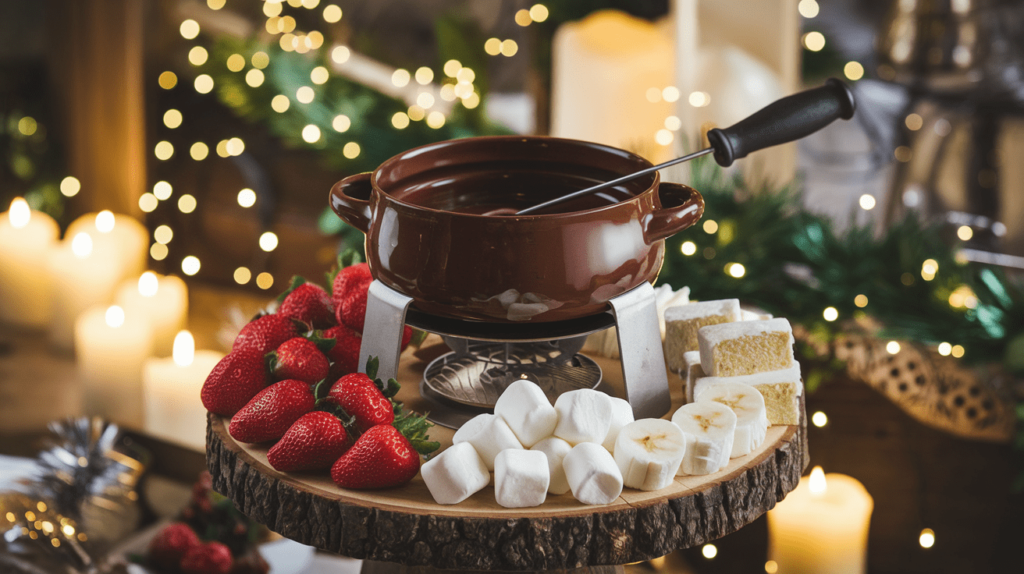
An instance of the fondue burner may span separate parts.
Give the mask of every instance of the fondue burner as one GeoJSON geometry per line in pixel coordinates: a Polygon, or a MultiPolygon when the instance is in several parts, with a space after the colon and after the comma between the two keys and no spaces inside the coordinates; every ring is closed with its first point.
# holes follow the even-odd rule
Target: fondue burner
{"type": "MultiPolygon", "coordinates": [[[[600,381],[601,371],[590,359],[577,354],[587,335],[613,326],[617,327],[625,394],[636,418],[660,417],[670,409],[669,391],[653,286],[646,282],[609,300],[608,310],[592,315],[556,322],[524,323],[495,323],[457,319],[424,313],[411,304],[414,300],[374,279],[369,288],[365,324],[373,327],[365,329],[361,345],[359,364],[365,364],[369,356],[379,357],[378,375],[384,379],[396,376],[404,324],[441,335],[454,352],[441,358],[453,363],[476,357],[477,367],[463,366],[460,372],[476,369],[482,373],[497,366],[494,362],[503,361],[501,376],[491,382],[497,393],[518,377],[542,374],[550,380],[560,380],[558,388],[552,388],[553,400],[561,392],[587,386],[592,387],[600,381]],[[549,364],[542,368],[536,365],[538,354],[548,353],[549,364]],[[516,347],[523,343],[536,343],[525,350],[516,347]],[[564,371],[582,369],[583,373],[566,375],[564,371]],[[531,361],[528,366],[522,364],[524,359],[531,361]]],[[[460,394],[439,380],[420,384],[424,396],[436,402],[484,408],[494,404],[485,393],[475,393],[471,401],[460,399],[460,394]]],[[[446,364],[436,360],[426,369],[425,376],[441,374],[446,364]]],[[[444,376],[451,377],[453,371],[449,370],[444,376]]]]}

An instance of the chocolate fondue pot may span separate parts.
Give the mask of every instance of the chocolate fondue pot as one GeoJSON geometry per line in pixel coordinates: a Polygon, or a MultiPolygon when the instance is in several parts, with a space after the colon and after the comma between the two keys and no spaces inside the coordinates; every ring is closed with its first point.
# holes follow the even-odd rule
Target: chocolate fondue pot
{"type": "Polygon", "coordinates": [[[652,166],[647,160],[628,152],[596,143],[546,137],[501,136],[452,140],[415,148],[393,157],[372,172],[347,177],[331,188],[330,205],[342,220],[366,233],[367,262],[374,278],[414,299],[414,305],[424,312],[456,318],[494,322],[547,322],[576,318],[606,311],[608,300],[644,282],[654,282],[664,261],[664,239],[692,225],[703,215],[704,201],[697,191],[684,185],[661,182],[657,173],[529,215],[514,215],[515,211],[652,166]]]}

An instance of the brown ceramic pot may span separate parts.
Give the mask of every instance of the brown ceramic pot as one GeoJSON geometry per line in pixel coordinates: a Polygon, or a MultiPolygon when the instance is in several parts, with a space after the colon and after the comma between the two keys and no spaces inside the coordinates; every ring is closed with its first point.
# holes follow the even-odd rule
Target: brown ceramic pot
{"type": "Polygon", "coordinates": [[[457,318],[498,322],[546,322],[582,317],[607,310],[607,300],[646,281],[655,282],[664,258],[664,239],[692,225],[703,214],[704,204],[700,193],[684,185],[660,182],[658,175],[644,177],[605,192],[554,207],[547,212],[521,216],[493,214],[506,213],[652,166],[647,160],[623,150],[587,142],[545,137],[502,136],[451,140],[410,150],[387,160],[373,172],[354,175],[339,182],[331,189],[330,205],[344,221],[366,233],[366,254],[372,275],[390,287],[413,298],[415,306],[424,312],[457,318]]]}

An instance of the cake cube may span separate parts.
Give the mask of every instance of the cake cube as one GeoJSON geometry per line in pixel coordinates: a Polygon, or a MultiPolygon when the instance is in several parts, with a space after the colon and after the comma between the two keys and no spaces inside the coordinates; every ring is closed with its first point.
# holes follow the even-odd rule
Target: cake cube
{"type": "Polygon", "coordinates": [[[422,465],[420,473],[432,496],[437,503],[448,505],[460,503],[489,484],[490,474],[484,462],[470,443],[464,442],[452,446],[422,465]]]}
{"type": "Polygon", "coordinates": [[[772,314],[759,312],[745,309],[740,309],[740,321],[765,320],[774,318],[772,314]]]}
{"type": "Polygon", "coordinates": [[[664,351],[668,368],[678,374],[685,366],[684,353],[699,350],[698,335],[699,329],[706,326],[738,321],[740,317],[740,308],[738,299],[727,299],[692,303],[667,308],[664,314],[666,329],[664,351]]]}
{"type": "Polygon", "coordinates": [[[538,506],[544,503],[549,486],[550,477],[547,456],[544,452],[518,449],[509,449],[499,453],[495,459],[495,496],[497,503],[506,508],[517,508],[538,506]]]}
{"type": "Polygon", "coordinates": [[[764,398],[769,422],[773,425],[795,425],[800,423],[800,413],[799,398],[803,390],[799,363],[795,363],[792,368],[731,377],[702,377],[698,379],[693,387],[694,397],[698,397],[706,388],[713,385],[728,382],[736,382],[752,386],[758,390],[764,398]]]}
{"type": "Polygon", "coordinates": [[[702,368],[707,376],[736,376],[791,368],[794,364],[792,331],[789,321],[783,318],[774,318],[768,320],[748,321],[711,325],[703,327],[698,331],[699,348],[702,368]]]}
{"type": "Polygon", "coordinates": [[[684,353],[685,368],[681,375],[685,380],[685,394],[687,403],[692,403],[695,399],[693,391],[697,380],[706,376],[701,366],[699,351],[691,351],[684,353]]]}

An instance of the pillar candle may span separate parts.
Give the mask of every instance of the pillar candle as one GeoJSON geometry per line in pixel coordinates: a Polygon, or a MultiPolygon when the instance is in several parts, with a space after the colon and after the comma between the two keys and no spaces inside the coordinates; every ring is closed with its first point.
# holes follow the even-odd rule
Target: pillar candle
{"type": "Polygon", "coordinates": [[[143,373],[143,393],[145,420],[145,430],[150,434],[204,452],[206,441],[206,410],[201,401],[201,390],[207,376],[224,355],[210,350],[194,351],[194,339],[188,331],[181,331],[174,337],[172,358],[150,359],[145,362],[143,373]]]}
{"type": "Polygon", "coordinates": [[[83,385],[84,409],[87,415],[100,416],[112,421],[138,429],[143,426],[142,373],[144,361],[151,355],[153,340],[152,330],[146,318],[138,315],[128,315],[118,306],[95,306],[83,313],[76,321],[74,333],[77,366],[83,385]]]}
{"type": "Polygon", "coordinates": [[[119,265],[117,261],[95,251],[92,235],[85,231],[72,236],[68,235],[61,244],[50,251],[47,263],[51,285],[53,310],[50,323],[50,341],[60,349],[71,350],[74,340],[74,324],[79,315],[91,306],[109,304],[112,300],[119,281],[119,265]]]}
{"type": "Polygon", "coordinates": [[[164,276],[148,271],[137,278],[124,281],[119,288],[115,301],[129,314],[139,314],[148,318],[154,332],[154,355],[158,357],[166,357],[171,355],[175,336],[185,326],[188,310],[188,294],[186,285],[183,280],[175,276],[164,276]]]}
{"type": "Polygon", "coordinates": [[[47,268],[48,253],[58,241],[60,227],[48,214],[31,210],[24,198],[17,198],[12,201],[9,211],[0,215],[0,322],[35,328],[42,328],[48,325],[51,315],[50,278],[47,268]]]}
{"type": "Polygon", "coordinates": [[[93,239],[95,252],[105,258],[110,258],[118,264],[118,279],[125,279],[139,276],[146,268],[149,238],[148,231],[144,225],[130,216],[118,214],[105,210],[98,213],[89,213],[78,218],[68,227],[65,236],[72,237],[83,232],[89,233],[93,239]]]}
{"type": "Polygon", "coordinates": [[[873,506],[873,500],[861,483],[849,476],[831,473],[826,476],[820,467],[815,467],[810,476],[802,478],[795,490],[768,512],[769,540],[769,559],[775,562],[779,573],[794,574],[863,574],[866,569],[866,555],[869,524],[873,506]]]}

